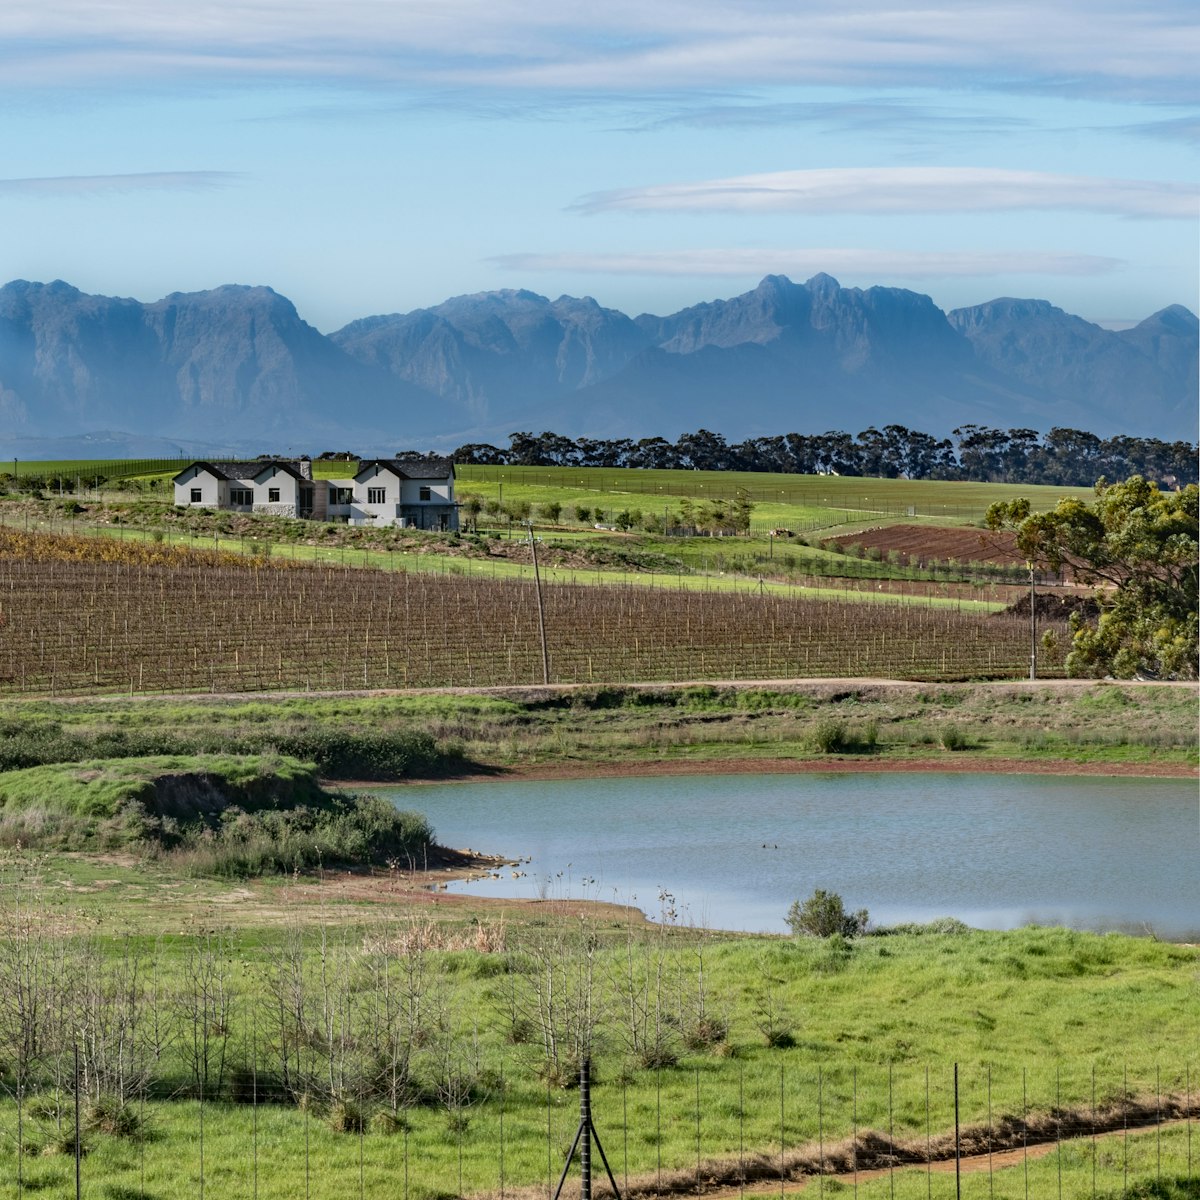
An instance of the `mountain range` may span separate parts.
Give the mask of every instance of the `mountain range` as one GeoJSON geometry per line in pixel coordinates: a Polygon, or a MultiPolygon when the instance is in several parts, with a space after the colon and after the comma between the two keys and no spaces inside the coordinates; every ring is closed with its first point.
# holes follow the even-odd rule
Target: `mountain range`
{"type": "Polygon", "coordinates": [[[1129,329],[1110,331],[1040,300],[1004,298],[944,313],[928,296],[895,287],[845,288],[827,274],[799,284],[775,274],[747,293],[693,306],[668,316],[628,316],[586,297],[550,299],[522,289],[459,296],[432,308],[364,318],[326,336],[302,320],[292,302],[267,287],[229,286],[147,302],[85,294],[67,283],[14,281],[0,288],[0,440],[5,448],[50,439],[99,436],[111,450],[126,435],[144,447],[156,438],[187,446],[341,448],[390,453],[402,448],[446,449],[470,441],[505,441],[513,429],[552,430],[566,436],[669,436],[701,426],[734,438],[898,423],[939,435],[966,423],[1045,430],[1057,425],[1115,434],[1195,440],[1199,321],[1187,308],[1173,304],[1129,329]]]}

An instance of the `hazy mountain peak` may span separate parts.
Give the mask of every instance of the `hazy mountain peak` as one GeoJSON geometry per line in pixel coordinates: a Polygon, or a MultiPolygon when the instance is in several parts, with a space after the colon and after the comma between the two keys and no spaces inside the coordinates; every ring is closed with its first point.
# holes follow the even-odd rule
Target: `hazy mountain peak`
{"type": "Polygon", "coordinates": [[[1173,304],[1153,314],[1134,328],[1156,327],[1173,331],[1183,335],[1196,335],[1200,328],[1200,318],[1184,306],[1177,304],[1173,304]]]}
{"type": "MultiPolygon", "coordinates": [[[[819,272],[808,280],[804,286],[810,292],[816,294],[836,293],[842,289],[838,280],[827,273],[819,272]]],[[[787,277],[777,277],[786,279],[787,277]]]]}
{"type": "Polygon", "coordinates": [[[174,293],[150,304],[87,294],[60,280],[47,284],[18,280],[0,287],[0,434],[57,437],[102,428],[132,429],[145,435],[235,440],[317,438],[394,447],[398,427],[410,444],[447,447],[474,440],[497,440],[513,428],[548,428],[567,435],[647,436],[704,426],[734,437],[896,423],[943,433],[959,423],[1066,425],[1098,432],[1194,438],[1198,323],[1189,309],[1173,304],[1121,333],[1105,330],[1042,300],[1004,297],[946,314],[925,294],[892,287],[846,288],[822,272],[800,285],[783,275],[767,275],[749,292],[692,306],[668,316],[629,317],[587,296],[548,298],[525,288],[473,293],[405,314],[365,317],[326,337],[304,322],[289,299],[266,286],[228,284],[205,291],[174,293]]]}

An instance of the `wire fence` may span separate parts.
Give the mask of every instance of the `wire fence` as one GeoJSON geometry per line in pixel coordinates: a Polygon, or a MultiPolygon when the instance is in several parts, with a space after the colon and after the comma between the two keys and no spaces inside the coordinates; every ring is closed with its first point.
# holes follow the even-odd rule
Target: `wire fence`
{"type": "Polygon", "coordinates": [[[22,460],[15,457],[8,461],[0,459],[0,474],[7,474],[16,479],[41,481],[47,487],[90,487],[95,480],[114,481],[145,475],[177,473],[193,462],[195,458],[169,457],[133,459],[77,460],[22,460]]]}
{"type": "Polygon", "coordinates": [[[398,1200],[569,1197],[623,1197],[742,1196],[852,1194],[870,1200],[899,1197],[1083,1198],[1196,1196],[1200,1187],[1195,1126],[1200,1109],[1190,1062],[1142,1070],[1075,1062],[1004,1071],[977,1064],[871,1066],[849,1062],[795,1066],[760,1060],[715,1072],[708,1063],[638,1073],[616,1072],[594,1084],[580,1112],[578,1090],[548,1086],[518,1057],[502,1063],[474,1086],[406,1105],[366,1092],[332,1094],[315,1078],[281,1083],[276,1064],[250,1056],[213,1089],[145,1079],[120,1102],[92,1095],[77,1045],[57,1089],[23,1092],[8,1080],[0,1086],[0,1197],[29,1194],[150,1200],[160,1197],[394,1197],[398,1200]],[[585,1118],[594,1127],[613,1177],[588,1182],[588,1164],[574,1155],[585,1118]]]}

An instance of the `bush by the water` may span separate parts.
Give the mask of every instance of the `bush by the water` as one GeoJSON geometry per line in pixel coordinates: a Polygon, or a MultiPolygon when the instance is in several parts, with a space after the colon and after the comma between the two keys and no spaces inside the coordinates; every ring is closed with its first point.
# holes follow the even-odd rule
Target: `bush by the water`
{"type": "Polygon", "coordinates": [[[817,722],[810,733],[810,742],[812,749],[820,753],[854,753],[866,754],[876,751],[878,740],[878,727],[875,721],[869,721],[857,728],[849,728],[840,721],[824,719],[817,722]]]}
{"type": "Polygon", "coordinates": [[[172,845],[163,844],[159,853],[167,853],[189,873],[239,878],[304,869],[320,865],[339,866],[397,864],[412,868],[423,864],[434,834],[423,814],[398,810],[381,797],[369,795],[336,796],[329,807],[302,806],[289,810],[248,813],[229,809],[218,826],[186,829],[172,845]]]}
{"type": "Polygon", "coordinates": [[[806,901],[794,900],[788,911],[786,921],[795,936],[802,937],[831,938],[836,937],[851,938],[867,932],[870,916],[865,908],[852,913],[846,913],[842,896],[817,887],[806,901]]]}

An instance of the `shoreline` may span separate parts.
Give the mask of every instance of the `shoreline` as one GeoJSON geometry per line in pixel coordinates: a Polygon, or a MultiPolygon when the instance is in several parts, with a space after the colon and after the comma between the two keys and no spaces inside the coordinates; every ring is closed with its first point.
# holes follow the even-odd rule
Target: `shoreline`
{"type": "Polygon", "coordinates": [[[322,780],[331,787],[418,787],[444,784],[570,780],[596,778],[678,777],[765,774],[792,774],[917,773],[1035,775],[1159,778],[1200,778],[1200,770],[1185,763],[1079,762],[1068,760],[1029,760],[1014,758],[962,758],[949,751],[944,756],[890,761],[871,757],[801,758],[670,759],[593,762],[557,761],[503,766],[444,777],[408,778],[397,780],[322,780]]]}

